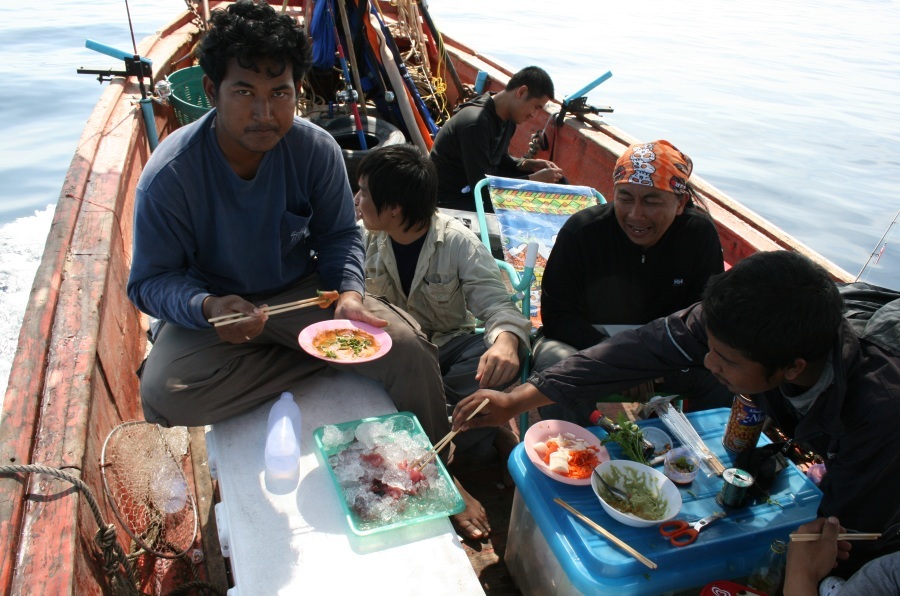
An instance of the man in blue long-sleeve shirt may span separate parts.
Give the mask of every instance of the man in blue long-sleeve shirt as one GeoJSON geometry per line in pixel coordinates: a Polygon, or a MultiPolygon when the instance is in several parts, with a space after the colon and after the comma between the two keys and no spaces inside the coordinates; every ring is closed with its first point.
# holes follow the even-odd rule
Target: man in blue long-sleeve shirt
{"type": "MultiPolygon", "coordinates": [[[[299,349],[298,332],[310,324],[334,318],[360,321],[384,328],[392,338],[392,349],[378,360],[350,365],[354,371],[381,382],[398,409],[414,412],[433,443],[450,431],[436,349],[408,314],[365,293],[362,242],[355,220],[355,208],[339,146],[325,131],[295,116],[298,86],[309,66],[309,39],[288,15],[280,15],[266,3],[243,0],[215,13],[197,52],[205,74],[203,88],[215,109],[198,121],[174,132],[160,144],[143,172],[136,192],[133,261],[127,294],[140,309],[164,322],[141,372],[141,397],[146,420],[164,425],[208,425],[258,406],[327,365],[299,349]],[[318,289],[340,292],[334,309],[306,308],[269,317],[261,307],[314,297],[318,289]],[[244,322],[213,328],[209,319],[237,312],[251,317],[244,322]]],[[[468,508],[456,518],[471,537],[489,532],[485,510],[463,490],[468,508]]]]}

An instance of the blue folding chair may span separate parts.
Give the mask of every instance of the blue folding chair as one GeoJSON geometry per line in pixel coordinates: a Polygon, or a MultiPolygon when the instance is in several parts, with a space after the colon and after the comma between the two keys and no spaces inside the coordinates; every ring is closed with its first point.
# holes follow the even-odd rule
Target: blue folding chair
{"type": "MultiPolygon", "coordinates": [[[[607,202],[599,192],[589,187],[553,184],[492,176],[488,176],[476,185],[474,193],[476,210],[482,242],[491,250],[490,237],[482,200],[482,189],[487,189],[499,226],[503,260],[495,259],[498,265],[507,275],[514,291],[510,298],[515,302],[520,302],[523,314],[531,319],[534,329],[540,328],[540,281],[548,258],[559,229],[571,215],[587,207],[607,202]]],[[[528,427],[528,413],[523,413],[519,418],[520,440],[528,427]]],[[[531,372],[530,353],[522,368],[522,383],[527,379],[531,372]]]]}

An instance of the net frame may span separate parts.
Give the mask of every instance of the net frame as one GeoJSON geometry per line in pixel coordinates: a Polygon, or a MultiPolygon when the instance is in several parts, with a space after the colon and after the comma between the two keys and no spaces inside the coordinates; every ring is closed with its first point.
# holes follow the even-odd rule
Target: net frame
{"type": "MultiPolygon", "coordinates": [[[[100,468],[106,499],[119,524],[134,541],[138,545],[147,552],[164,559],[175,559],[184,556],[193,545],[197,535],[199,523],[196,501],[184,474],[182,462],[187,453],[179,457],[172,452],[169,442],[158,425],[140,421],[119,423],[107,436],[102,447],[100,468]],[[118,480],[126,475],[117,473],[115,455],[119,442],[132,435],[134,430],[140,433],[155,433],[154,442],[165,449],[163,461],[167,458],[179,473],[175,480],[181,482],[185,490],[185,502],[179,510],[174,512],[161,511],[154,503],[149,494],[152,489],[136,488],[130,492],[138,495],[137,499],[131,496],[127,485],[118,480]],[[143,508],[138,519],[133,519],[138,508],[143,508]],[[185,527],[191,527],[190,533],[183,532],[185,527]],[[158,528],[156,533],[150,531],[158,528]],[[182,549],[181,540],[185,542],[182,549]]],[[[151,478],[144,478],[150,487],[151,478]]]]}

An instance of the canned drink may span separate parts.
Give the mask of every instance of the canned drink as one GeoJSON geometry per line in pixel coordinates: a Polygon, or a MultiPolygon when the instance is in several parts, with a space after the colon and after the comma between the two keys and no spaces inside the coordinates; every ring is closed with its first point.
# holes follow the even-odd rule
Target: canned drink
{"type": "Polygon", "coordinates": [[[744,470],[737,468],[729,468],[723,471],[723,485],[715,500],[721,505],[727,507],[740,507],[748,489],[753,484],[754,480],[753,476],[744,470]]]}
{"type": "Polygon", "coordinates": [[[756,447],[766,416],[763,410],[757,407],[746,395],[735,395],[733,402],[729,419],[722,441],[723,446],[732,453],[739,453],[756,447]]]}

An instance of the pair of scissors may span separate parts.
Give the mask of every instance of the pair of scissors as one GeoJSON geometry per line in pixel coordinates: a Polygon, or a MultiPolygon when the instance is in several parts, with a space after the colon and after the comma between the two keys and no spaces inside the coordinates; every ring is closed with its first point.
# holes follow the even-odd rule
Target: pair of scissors
{"type": "Polygon", "coordinates": [[[700,531],[713,522],[726,516],[726,512],[717,512],[690,524],[682,520],[675,520],[663,523],[659,526],[659,530],[662,535],[668,538],[671,544],[676,547],[686,546],[693,543],[697,538],[700,531]]]}

